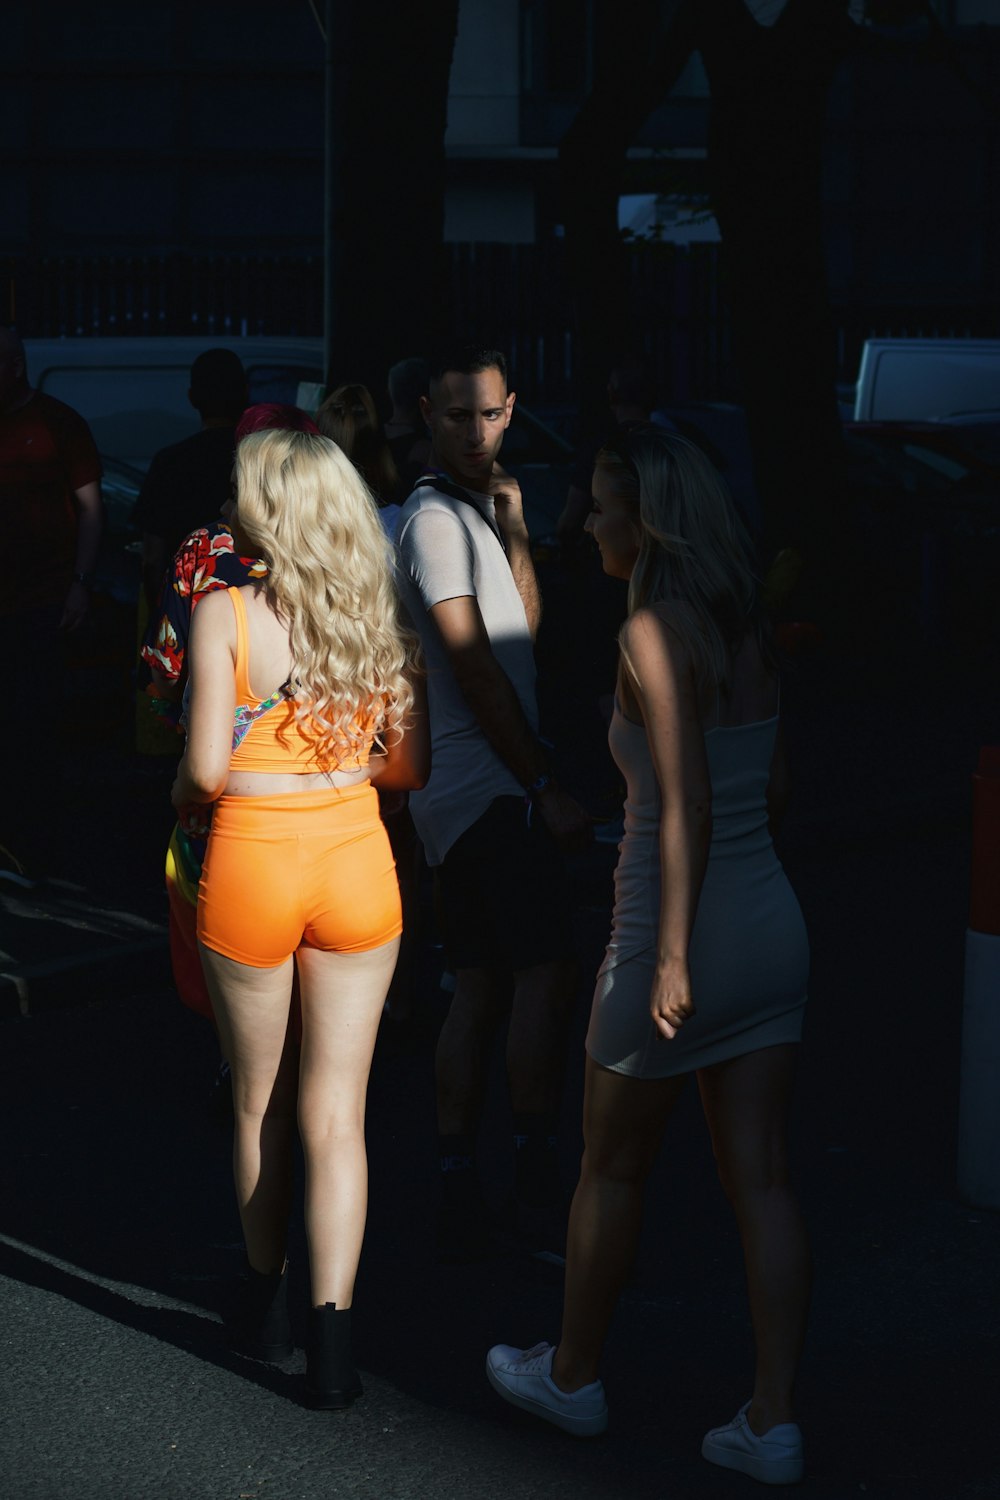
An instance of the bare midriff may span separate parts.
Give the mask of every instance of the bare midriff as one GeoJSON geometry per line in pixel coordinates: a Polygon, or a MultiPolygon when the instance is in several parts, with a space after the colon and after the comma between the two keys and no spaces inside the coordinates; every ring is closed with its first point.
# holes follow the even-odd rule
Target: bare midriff
{"type": "Polygon", "coordinates": [[[333,788],[353,786],[370,780],[368,766],[343,770],[332,770],[328,772],[255,772],[238,769],[230,771],[223,795],[230,796],[251,796],[255,797],[323,791],[333,788]]]}

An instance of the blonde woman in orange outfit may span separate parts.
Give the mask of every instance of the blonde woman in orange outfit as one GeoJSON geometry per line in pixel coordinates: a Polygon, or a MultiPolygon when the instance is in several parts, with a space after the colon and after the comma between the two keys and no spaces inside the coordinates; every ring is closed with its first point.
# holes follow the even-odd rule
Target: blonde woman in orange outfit
{"type": "Polygon", "coordinates": [[[190,645],[191,694],[187,743],[171,798],[182,816],[194,805],[213,804],[212,825],[199,892],[198,933],[203,965],[232,1077],[235,1121],[234,1176],[249,1268],[230,1330],[235,1346],[258,1358],[280,1358],[292,1351],[286,1299],[285,1241],[292,1190],[292,1142],[297,1115],[305,1162],[305,1215],[310,1264],[312,1320],[307,1351],[307,1396],[317,1407],[345,1407],[362,1392],[350,1350],[350,1312],[368,1202],[364,1118],[368,1076],[379,1020],[396,959],[401,928],[398,886],[373,784],[402,789],[421,786],[429,773],[429,746],[415,639],[400,621],[389,550],[371,494],[334,442],[306,433],[264,431],[245,438],[236,455],[236,525],[268,567],[266,579],[206,597],[194,616],[190,645]],[[289,1024],[293,975],[297,970],[301,1000],[301,1050],[289,1024]]]}

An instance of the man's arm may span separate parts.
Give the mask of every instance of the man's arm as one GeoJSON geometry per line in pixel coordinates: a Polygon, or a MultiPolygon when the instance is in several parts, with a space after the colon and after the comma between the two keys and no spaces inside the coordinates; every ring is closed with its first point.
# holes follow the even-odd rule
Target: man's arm
{"type": "MultiPolygon", "coordinates": [[[[458,596],[432,606],[429,613],[441,637],[458,686],[492,748],[522,786],[528,789],[547,776],[545,754],[523,711],[515,689],[493,653],[475,596],[458,596]]],[[[586,811],[550,779],[534,798],[539,812],[559,844],[570,850],[586,847],[593,833],[586,811]]]]}
{"type": "Polygon", "coordinates": [[[523,502],[518,481],[496,466],[490,483],[490,492],[493,496],[497,520],[505,538],[508,560],[525,612],[531,638],[535,641],[541,618],[541,600],[531,553],[529,536],[523,515],[523,502]]]}
{"type": "Polygon", "coordinates": [[[472,595],[443,600],[431,608],[429,614],[439,632],[460,690],[492,747],[521,785],[530,786],[545,773],[545,758],[541,747],[525,715],[513,685],[494,655],[476,598],[472,595]]]}
{"type": "MultiPolygon", "coordinates": [[[[96,564],[103,524],[103,510],[99,479],[82,485],[73,492],[77,510],[77,543],[74,572],[79,575],[89,574],[96,564]]],[[[89,606],[89,589],[75,578],[66,598],[60,623],[60,629],[74,630],[82,623],[89,606]]]]}

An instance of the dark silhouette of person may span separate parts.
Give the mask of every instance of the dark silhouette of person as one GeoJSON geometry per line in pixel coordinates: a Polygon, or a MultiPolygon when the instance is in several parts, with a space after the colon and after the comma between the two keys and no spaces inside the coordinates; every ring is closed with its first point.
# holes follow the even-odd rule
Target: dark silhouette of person
{"type": "Polygon", "coordinates": [[[384,430],[395,463],[400,475],[403,496],[408,495],[429,460],[430,442],[421,409],[421,399],[427,396],[430,377],[430,368],[427,359],[414,356],[400,360],[389,369],[387,383],[392,409],[384,430]]]}
{"type": "Polygon", "coordinates": [[[230,492],[234,454],[234,427],[247,402],[247,381],[239,356],[226,348],[204,350],[192,364],[188,399],[201,417],[201,429],[180,442],[164,448],[154,456],[133,511],[132,521],[142,534],[142,576],[144,593],[151,611],[156,604],[166,567],[185,537],[218,515],[230,492]]]}
{"type": "Polygon", "coordinates": [[[0,843],[29,861],[44,858],[44,832],[59,823],[59,726],[67,640],[87,619],[102,529],[101,464],[89,426],[75,410],[30,385],[23,344],[14,329],[0,327],[0,514],[5,560],[5,582],[0,604],[0,658],[5,694],[11,704],[43,705],[52,722],[33,737],[29,749],[13,732],[3,736],[2,779],[6,789],[0,843]]]}

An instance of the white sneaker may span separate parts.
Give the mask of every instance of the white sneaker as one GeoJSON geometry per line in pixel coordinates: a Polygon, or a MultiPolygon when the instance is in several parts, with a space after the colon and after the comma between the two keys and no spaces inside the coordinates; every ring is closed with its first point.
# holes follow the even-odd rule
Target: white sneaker
{"type": "Polygon", "coordinates": [[[596,1436],[607,1429],[608,1411],[603,1384],[599,1379],[572,1393],[563,1392],[550,1377],[555,1346],[543,1342],[524,1351],[505,1345],[494,1346],[487,1355],[486,1372],[493,1389],[506,1401],[549,1422],[567,1432],[580,1437],[596,1436]]]}
{"type": "Polygon", "coordinates": [[[796,1423],[778,1424],[761,1436],[757,1436],[748,1425],[747,1414],[750,1404],[749,1400],[731,1422],[707,1433],[703,1441],[702,1456],[708,1461],[725,1468],[741,1472],[763,1483],[772,1484],[789,1484],[801,1481],[804,1470],[803,1434],[796,1423]]]}

